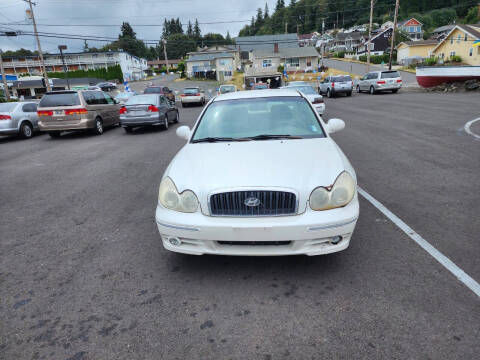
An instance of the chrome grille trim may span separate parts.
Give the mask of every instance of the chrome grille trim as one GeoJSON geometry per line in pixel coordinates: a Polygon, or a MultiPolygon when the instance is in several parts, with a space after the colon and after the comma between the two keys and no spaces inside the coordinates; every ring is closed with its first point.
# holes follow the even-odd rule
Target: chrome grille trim
{"type": "Polygon", "coordinates": [[[284,190],[265,190],[251,189],[243,190],[236,190],[219,192],[210,194],[208,200],[209,216],[240,217],[261,217],[284,216],[290,216],[298,214],[298,195],[292,191],[284,190]],[[248,207],[244,204],[245,198],[254,197],[260,200],[260,205],[256,206],[248,207]]]}

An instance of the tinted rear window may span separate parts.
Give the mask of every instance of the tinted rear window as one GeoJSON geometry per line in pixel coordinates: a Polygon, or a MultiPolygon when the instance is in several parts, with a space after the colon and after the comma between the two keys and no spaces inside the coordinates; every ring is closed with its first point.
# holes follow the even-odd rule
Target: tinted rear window
{"type": "Polygon", "coordinates": [[[10,112],[14,110],[17,105],[17,103],[13,102],[9,103],[0,103],[0,112],[10,112]]]}
{"type": "Polygon", "coordinates": [[[335,77],[333,78],[334,82],[348,82],[352,81],[352,80],[350,76],[338,76],[340,77],[335,77]]]}
{"type": "Polygon", "coordinates": [[[162,93],[162,89],[159,87],[149,87],[145,89],[144,94],[151,94],[158,93],[162,93]]]}
{"type": "Polygon", "coordinates": [[[67,106],[73,106],[80,105],[80,100],[77,92],[72,93],[59,93],[45,94],[42,98],[39,104],[39,107],[44,107],[67,106]]]}
{"type": "Polygon", "coordinates": [[[184,94],[194,94],[199,93],[199,89],[197,88],[185,88],[183,91],[184,94]]]}
{"type": "Polygon", "coordinates": [[[396,71],[393,71],[389,72],[382,72],[381,74],[381,78],[384,79],[392,78],[396,78],[400,77],[400,74],[396,71]]]}
{"type": "Polygon", "coordinates": [[[126,105],[138,105],[143,104],[154,105],[158,103],[159,96],[157,95],[138,95],[130,98],[126,103],[126,105]]]}

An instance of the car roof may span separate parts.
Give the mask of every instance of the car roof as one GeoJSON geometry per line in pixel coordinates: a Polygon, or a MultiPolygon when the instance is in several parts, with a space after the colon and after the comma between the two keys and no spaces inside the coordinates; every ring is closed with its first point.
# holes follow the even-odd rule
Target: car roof
{"type": "Polygon", "coordinates": [[[231,100],[240,99],[260,98],[275,97],[301,97],[300,93],[289,90],[283,89],[267,89],[263,90],[259,90],[239,91],[220,95],[215,97],[213,101],[231,100]]]}

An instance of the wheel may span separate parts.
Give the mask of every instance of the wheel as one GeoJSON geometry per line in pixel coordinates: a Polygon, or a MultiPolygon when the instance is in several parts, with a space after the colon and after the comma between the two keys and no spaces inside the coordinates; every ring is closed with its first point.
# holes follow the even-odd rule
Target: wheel
{"type": "Polygon", "coordinates": [[[26,139],[31,138],[33,135],[33,131],[32,127],[29,123],[25,122],[21,125],[20,130],[20,136],[26,139]]]}
{"type": "Polygon", "coordinates": [[[174,123],[178,123],[179,121],[179,114],[177,110],[176,115],[174,122],[174,123]]]}
{"type": "Polygon", "coordinates": [[[392,89],[392,93],[394,93],[394,94],[398,92],[398,89],[394,89],[393,91],[392,89]]]}
{"type": "Polygon", "coordinates": [[[327,89],[327,97],[329,98],[333,97],[332,96],[330,89],[327,89]]]}
{"type": "Polygon", "coordinates": [[[93,133],[96,135],[102,135],[104,130],[103,127],[102,119],[98,117],[95,120],[95,128],[93,129],[93,133]]]}
{"type": "Polygon", "coordinates": [[[185,108],[187,106],[182,102],[181,104],[182,108],[185,108]]]}
{"type": "Polygon", "coordinates": [[[347,96],[352,96],[352,91],[348,92],[347,91],[347,96]]]}
{"type": "Polygon", "coordinates": [[[168,119],[166,114],[164,117],[164,122],[162,126],[164,130],[168,130],[169,124],[168,119]]]}
{"type": "Polygon", "coordinates": [[[204,106],[206,101],[205,102],[205,98],[203,98],[202,101],[201,105],[204,106]]]}
{"type": "Polygon", "coordinates": [[[358,84],[356,87],[356,92],[359,93],[361,92],[360,87],[358,84]]]}
{"type": "Polygon", "coordinates": [[[126,126],[125,128],[124,126],[124,130],[126,133],[130,133],[134,130],[130,127],[126,126]]]}
{"type": "Polygon", "coordinates": [[[57,138],[61,136],[61,135],[60,131],[50,131],[52,132],[48,132],[48,135],[52,138],[57,138]]]}
{"type": "Polygon", "coordinates": [[[373,95],[375,94],[375,90],[373,86],[371,86],[369,92],[372,96],[373,95]]]}

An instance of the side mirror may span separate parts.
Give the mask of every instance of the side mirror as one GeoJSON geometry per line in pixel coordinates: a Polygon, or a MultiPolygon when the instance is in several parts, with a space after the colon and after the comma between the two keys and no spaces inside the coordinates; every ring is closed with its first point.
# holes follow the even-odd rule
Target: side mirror
{"type": "Polygon", "coordinates": [[[329,120],[326,126],[327,126],[327,130],[329,134],[331,134],[339,131],[344,129],[345,127],[345,122],[342,120],[337,118],[333,118],[329,120]]]}
{"type": "Polygon", "coordinates": [[[177,128],[176,133],[178,137],[185,140],[189,140],[191,133],[191,131],[189,127],[187,126],[179,126],[181,127],[177,128]]]}

